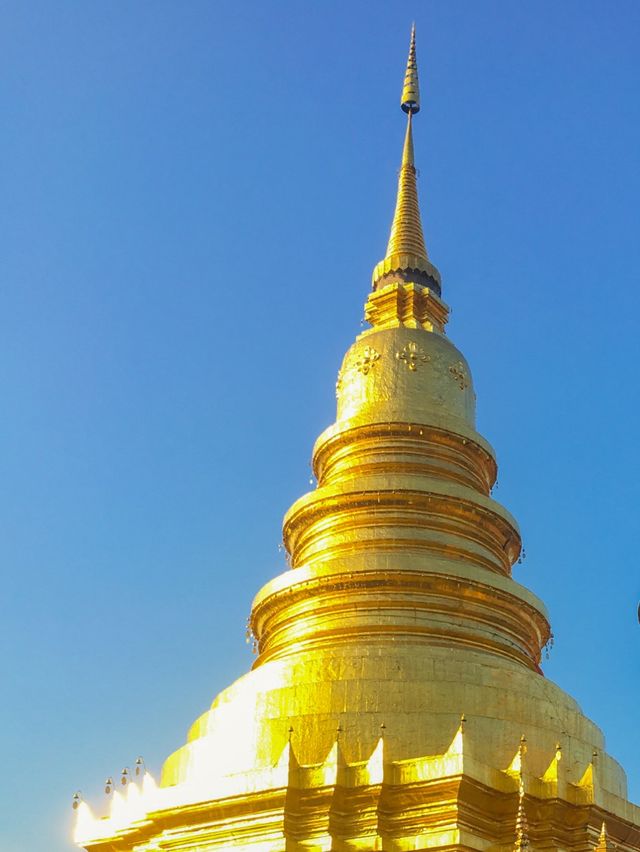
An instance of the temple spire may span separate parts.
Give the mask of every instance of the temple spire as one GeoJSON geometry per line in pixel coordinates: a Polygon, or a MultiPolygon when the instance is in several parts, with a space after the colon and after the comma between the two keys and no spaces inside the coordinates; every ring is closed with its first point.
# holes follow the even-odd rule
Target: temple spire
{"type": "Polygon", "coordinates": [[[396,205],[386,256],[374,269],[373,278],[374,289],[394,281],[412,282],[433,288],[440,294],[440,277],[436,268],[429,262],[422,229],[417,189],[417,176],[414,159],[412,118],[420,109],[420,99],[414,24],[411,34],[410,46],[401,98],[401,108],[407,115],[407,126],[399,175],[396,205]]]}
{"type": "Polygon", "coordinates": [[[530,844],[528,830],[528,825],[524,805],[525,792],[523,783],[521,778],[519,786],[518,807],[516,822],[516,838],[514,846],[514,852],[525,852],[530,849],[530,844]]]}

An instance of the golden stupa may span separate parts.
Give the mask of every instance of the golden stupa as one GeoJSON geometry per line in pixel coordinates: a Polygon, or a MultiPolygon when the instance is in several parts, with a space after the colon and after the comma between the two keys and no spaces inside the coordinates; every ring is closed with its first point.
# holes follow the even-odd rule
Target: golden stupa
{"type": "Polygon", "coordinates": [[[605,751],[602,733],[582,712],[575,701],[541,674],[540,658],[551,632],[543,603],[510,576],[522,547],[517,522],[491,495],[497,471],[493,448],[475,431],[475,396],[469,364],[444,334],[449,310],[441,298],[440,275],[427,256],[418,204],[411,124],[420,104],[414,31],[400,106],[408,114],[395,213],[386,256],[375,268],[364,315],[371,327],[359,335],[345,356],[337,381],[337,420],[317,439],[312,456],[318,487],[295,502],[284,518],[284,537],[291,568],[267,584],[254,599],[250,622],[258,654],[251,671],[221,693],[190,729],[186,744],[167,759],[157,785],[140,761],[134,773],[109,787],[109,815],[95,818],[87,804],[76,796],[76,844],[90,852],[201,852],[231,848],[265,852],[325,850],[514,850],[640,850],[640,808],[628,802],[625,772],[605,751]]]}

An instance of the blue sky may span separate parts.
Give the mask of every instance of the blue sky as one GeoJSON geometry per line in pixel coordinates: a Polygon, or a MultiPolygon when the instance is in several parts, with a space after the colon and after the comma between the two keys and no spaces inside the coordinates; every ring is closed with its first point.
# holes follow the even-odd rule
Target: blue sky
{"type": "Polygon", "coordinates": [[[606,732],[608,748],[627,768],[632,797],[640,801],[640,739],[633,728],[640,695],[638,527],[639,307],[640,6],[635,2],[259,2],[9,2],[0,13],[0,97],[3,118],[0,211],[0,384],[3,408],[0,447],[1,678],[0,731],[2,755],[0,845],[4,852],[68,851],[73,791],[99,803],[102,781],[142,754],[154,772],[219,690],[251,665],[243,635],[252,595],[285,566],[279,549],[281,515],[308,486],[311,443],[334,416],[334,381],[342,355],[358,332],[372,267],[385,253],[404,126],[398,102],[411,20],[416,19],[423,108],[414,125],[426,238],[453,313],[449,333],[473,365],[481,431],[496,448],[500,464],[498,497],[521,523],[528,558],[514,575],[546,600],[557,640],[546,669],[606,732]]]}

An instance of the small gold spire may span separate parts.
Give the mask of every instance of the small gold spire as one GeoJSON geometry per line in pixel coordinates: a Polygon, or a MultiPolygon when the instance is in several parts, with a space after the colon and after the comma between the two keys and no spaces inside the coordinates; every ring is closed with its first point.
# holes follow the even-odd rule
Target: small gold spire
{"type": "Polygon", "coordinates": [[[606,822],[603,821],[599,837],[599,841],[597,846],[595,852],[608,852],[613,848],[613,844],[610,842],[606,825],[606,822]]]}
{"type": "Polygon", "coordinates": [[[516,822],[516,838],[514,848],[514,852],[524,852],[530,848],[530,844],[528,830],[528,824],[524,807],[524,802],[525,794],[523,781],[521,777],[519,786],[518,807],[516,822]]]}
{"type": "Polygon", "coordinates": [[[440,295],[440,277],[438,271],[429,261],[423,234],[418,199],[412,125],[412,116],[420,110],[414,24],[412,28],[410,47],[401,99],[401,107],[408,115],[402,158],[398,181],[397,201],[386,256],[374,269],[373,286],[376,290],[382,280],[386,283],[401,281],[432,287],[440,295]]]}

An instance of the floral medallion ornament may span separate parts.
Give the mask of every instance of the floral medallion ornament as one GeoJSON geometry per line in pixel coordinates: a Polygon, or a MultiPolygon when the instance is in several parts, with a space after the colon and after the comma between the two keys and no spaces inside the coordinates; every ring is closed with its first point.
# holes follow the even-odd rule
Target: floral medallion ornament
{"type": "Polygon", "coordinates": [[[396,353],[396,358],[404,363],[410,371],[416,371],[420,364],[424,364],[430,361],[430,357],[415,341],[410,341],[401,350],[396,353]]]}
{"type": "Polygon", "coordinates": [[[380,359],[380,354],[372,347],[366,346],[359,357],[355,360],[353,365],[356,370],[364,375],[368,374],[375,364],[376,361],[380,359]]]}
{"type": "Polygon", "coordinates": [[[469,382],[464,365],[460,360],[455,364],[450,366],[449,371],[459,387],[463,390],[469,386],[469,382]]]}

